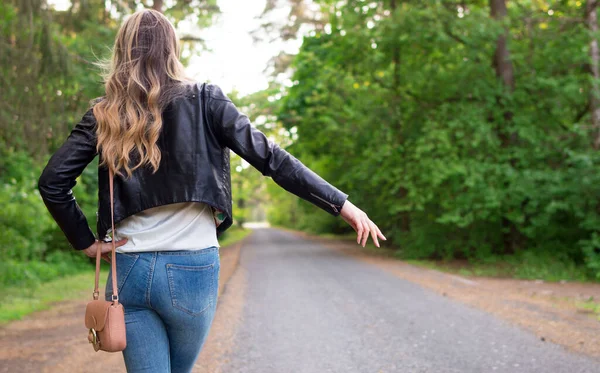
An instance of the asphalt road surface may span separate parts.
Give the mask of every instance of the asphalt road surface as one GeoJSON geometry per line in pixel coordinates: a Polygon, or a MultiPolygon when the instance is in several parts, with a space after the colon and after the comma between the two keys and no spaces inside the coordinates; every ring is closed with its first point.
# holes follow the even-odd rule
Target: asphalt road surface
{"type": "Polygon", "coordinates": [[[534,372],[555,373],[600,372],[600,361],[574,354],[557,345],[542,341],[534,335],[484,312],[440,295],[381,270],[376,267],[303,239],[291,233],[275,229],[258,229],[248,238],[241,252],[239,268],[247,277],[241,321],[236,328],[233,346],[222,368],[223,372],[249,373],[394,372],[462,372],[534,372]]]}

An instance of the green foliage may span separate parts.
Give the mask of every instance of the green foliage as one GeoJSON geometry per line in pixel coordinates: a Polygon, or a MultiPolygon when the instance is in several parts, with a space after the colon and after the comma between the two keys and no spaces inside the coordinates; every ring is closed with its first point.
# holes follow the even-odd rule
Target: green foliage
{"type": "Polygon", "coordinates": [[[13,184],[4,184],[0,189],[0,203],[3,207],[0,213],[0,229],[3,233],[0,237],[0,245],[3,249],[0,253],[0,259],[5,260],[9,258],[15,258],[21,260],[28,260],[42,257],[46,247],[44,240],[44,234],[51,227],[53,223],[48,214],[43,203],[39,202],[40,196],[33,191],[25,189],[19,185],[13,184]]]}
{"type": "Polygon", "coordinates": [[[48,213],[39,195],[36,184],[36,175],[39,175],[40,168],[36,167],[32,159],[24,152],[11,149],[0,148],[0,207],[0,230],[2,234],[0,238],[0,260],[4,262],[10,259],[15,259],[25,261],[41,258],[46,250],[45,234],[48,230],[53,228],[54,223],[48,213]]]}
{"type": "Polygon", "coordinates": [[[595,275],[596,280],[600,280],[600,250],[597,249],[600,247],[600,238],[597,232],[593,232],[589,240],[581,240],[582,249],[585,256],[585,264],[595,275]]]}
{"type": "MultiPolygon", "coordinates": [[[[0,216],[0,283],[0,289],[10,286],[20,286],[31,287],[54,278],[74,273],[90,267],[90,260],[80,252],[75,252],[70,246],[44,205],[37,189],[37,181],[42,169],[26,152],[3,146],[0,150],[0,216]]],[[[89,200],[90,196],[79,184],[75,189],[77,194],[84,200],[89,200]]]]}
{"type": "Polygon", "coordinates": [[[93,270],[90,264],[89,258],[82,253],[76,253],[55,251],[49,254],[44,258],[44,261],[36,260],[27,261],[10,259],[4,260],[0,263],[0,288],[11,286],[17,286],[32,287],[39,284],[53,279],[59,277],[80,272],[83,270],[93,270]]]}
{"type": "MultiPolygon", "coordinates": [[[[529,263],[537,257],[549,271],[580,271],[583,264],[590,275],[600,278],[599,166],[600,156],[591,144],[589,105],[590,83],[588,47],[591,37],[583,20],[565,23],[567,19],[581,19],[583,2],[566,1],[552,4],[552,13],[545,2],[508,2],[508,17],[502,24],[491,19],[488,1],[456,4],[430,0],[418,2],[396,2],[396,9],[388,2],[373,2],[374,6],[351,0],[331,8],[328,2],[321,2],[332,31],[318,31],[307,37],[294,61],[293,86],[286,91],[278,116],[286,129],[296,128],[299,139],[289,148],[304,162],[343,191],[376,222],[403,258],[461,259],[476,261],[507,255],[529,263]],[[514,71],[515,88],[510,91],[499,79],[492,63],[498,38],[507,29],[509,37],[508,48],[514,71]],[[570,265],[554,267],[553,261],[570,265]]],[[[318,210],[297,208],[291,196],[271,191],[276,205],[294,209],[293,219],[274,212],[275,222],[318,231],[337,229],[335,223],[324,223],[318,210]]],[[[524,268],[517,276],[531,277],[524,268]]]]}

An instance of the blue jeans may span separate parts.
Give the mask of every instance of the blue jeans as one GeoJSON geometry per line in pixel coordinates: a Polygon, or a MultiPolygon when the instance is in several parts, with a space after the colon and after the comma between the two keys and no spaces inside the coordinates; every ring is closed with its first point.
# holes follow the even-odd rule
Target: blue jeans
{"type": "MultiPolygon", "coordinates": [[[[170,372],[177,373],[190,372],[201,350],[213,320],[216,308],[220,267],[219,247],[213,246],[195,251],[157,251],[134,253],[117,253],[116,258],[119,301],[124,305],[127,342],[123,355],[128,373],[147,372],[166,373],[170,372]]],[[[110,300],[112,293],[112,278],[109,270],[105,291],[105,299],[110,300]]]]}

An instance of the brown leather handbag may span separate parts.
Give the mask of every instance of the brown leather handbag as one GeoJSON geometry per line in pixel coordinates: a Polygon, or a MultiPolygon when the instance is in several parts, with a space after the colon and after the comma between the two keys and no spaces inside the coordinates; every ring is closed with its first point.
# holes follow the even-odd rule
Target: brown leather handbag
{"type": "Polygon", "coordinates": [[[112,170],[109,170],[111,213],[113,244],[111,260],[112,282],[113,293],[111,301],[99,300],[99,281],[101,257],[101,246],[98,240],[97,247],[95,281],[93,296],[93,300],[87,304],[85,315],[85,326],[89,329],[88,340],[92,344],[95,351],[104,350],[102,351],[113,352],[123,351],[126,346],[126,332],[123,306],[119,303],[118,292],[118,287],[116,267],[116,253],[114,219],[113,176],[112,170]]]}

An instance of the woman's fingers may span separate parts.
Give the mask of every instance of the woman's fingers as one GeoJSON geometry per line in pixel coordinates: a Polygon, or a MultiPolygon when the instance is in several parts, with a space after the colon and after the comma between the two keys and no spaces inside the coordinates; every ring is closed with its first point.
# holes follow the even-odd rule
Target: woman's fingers
{"type": "Polygon", "coordinates": [[[356,224],[357,238],[357,243],[360,244],[361,242],[363,231],[364,229],[360,220],[357,220],[356,224]]]}
{"type": "Polygon", "coordinates": [[[379,238],[386,240],[388,239],[382,234],[380,230],[375,223],[365,216],[365,220],[358,220],[356,229],[358,234],[357,241],[361,246],[365,247],[367,240],[368,242],[369,235],[371,236],[374,243],[377,247],[380,247],[379,238]]]}
{"type": "Polygon", "coordinates": [[[362,221],[363,229],[363,233],[361,239],[361,244],[364,248],[365,246],[369,236],[369,227],[365,220],[362,221]]]}
{"type": "Polygon", "coordinates": [[[128,240],[129,239],[125,238],[120,240],[115,243],[117,247],[122,246],[126,244],[128,240]]]}
{"type": "Polygon", "coordinates": [[[359,242],[360,245],[364,247],[368,238],[370,228],[365,220],[365,217],[361,217],[360,220],[359,219],[362,228],[360,237],[359,242]]]}
{"type": "Polygon", "coordinates": [[[380,245],[377,238],[377,228],[375,224],[371,221],[369,221],[369,222],[371,229],[370,231],[371,235],[372,238],[376,246],[376,247],[380,247],[380,245]]]}
{"type": "Polygon", "coordinates": [[[353,205],[346,203],[344,206],[346,207],[342,216],[346,222],[354,228],[357,233],[357,243],[364,247],[370,235],[372,237],[374,244],[380,248],[379,239],[387,240],[375,223],[370,220],[366,214],[357,208],[352,209],[353,205]]]}
{"type": "MultiPolygon", "coordinates": [[[[101,254],[105,254],[113,252],[112,251],[112,243],[110,242],[105,242],[100,245],[102,245],[101,250],[101,254]]],[[[118,247],[122,246],[127,243],[128,239],[125,238],[115,242],[115,246],[118,247]]]]}
{"type": "Polygon", "coordinates": [[[363,226],[365,227],[363,235],[362,244],[363,247],[365,247],[367,241],[370,233],[370,228],[367,222],[365,221],[363,221],[363,226]]]}
{"type": "Polygon", "coordinates": [[[377,228],[378,236],[384,240],[388,240],[387,239],[382,233],[379,229],[377,226],[377,228]]]}
{"type": "MultiPolygon", "coordinates": [[[[111,263],[112,251],[112,243],[108,242],[109,243],[103,243],[102,246],[102,252],[101,257],[109,263],[111,263]]],[[[125,238],[115,242],[115,246],[118,247],[122,246],[127,243],[128,240],[129,239],[125,238]]]]}
{"type": "MultiPolygon", "coordinates": [[[[98,248],[100,248],[100,257],[110,263],[111,254],[109,255],[112,251],[112,243],[108,242],[102,242],[96,241],[96,243],[84,250],[83,250],[86,255],[91,258],[95,258],[98,254],[98,248]]],[[[128,239],[125,238],[115,242],[115,246],[118,247],[122,246],[127,243],[128,239]]]]}
{"type": "MultiPolygon", "coordinates": [[[[110,242],[105,242],[107,243],[103,243],[102,252],[103,253],[110,253],[112,250],[112,243],[110,242]]],[[[125,238],[115,242],[115,246],[118,247],[122,246],[127,243],[128,239],[125,238]]]]}
{"type": "MultiPolygon", "coordinates": [[[[128,240],[129,239],[125,238],[115,242],[115,246],[118,247],[122,246],[126,244],[128,240]]],[[[107,252],[110,252],[112,249],[112,244],[113,243],[109,242],[104,244],[106,245],[105,247],[107,252]]],[[[103,249],[104,251],[104,248],[103,249]]]]}

